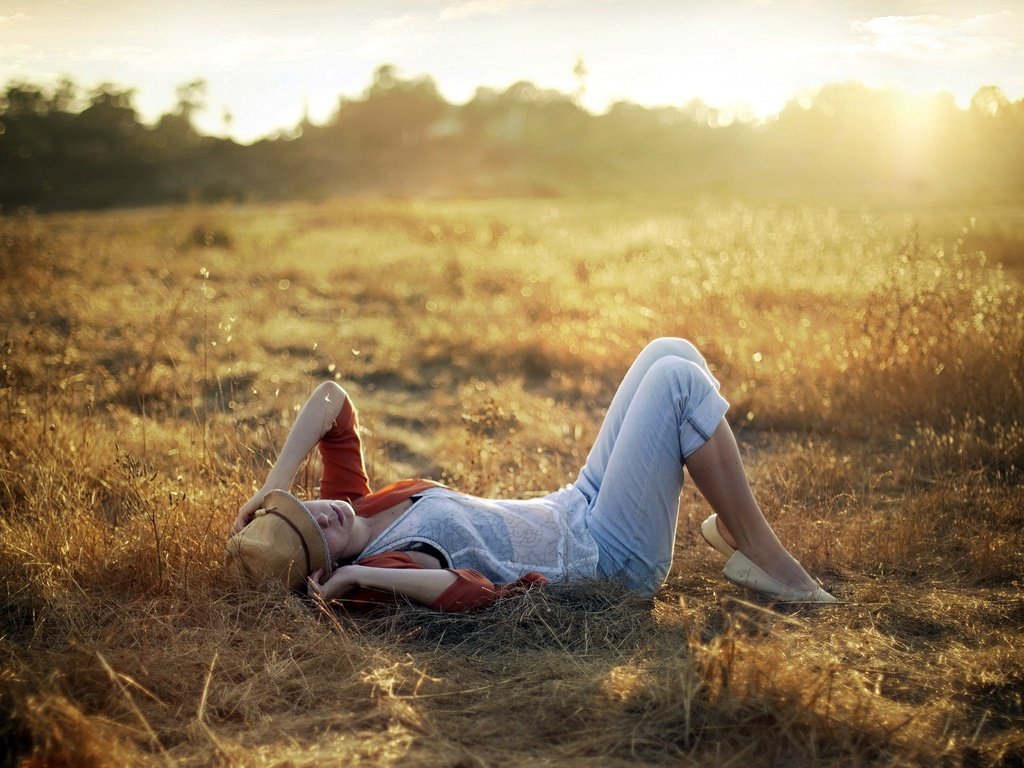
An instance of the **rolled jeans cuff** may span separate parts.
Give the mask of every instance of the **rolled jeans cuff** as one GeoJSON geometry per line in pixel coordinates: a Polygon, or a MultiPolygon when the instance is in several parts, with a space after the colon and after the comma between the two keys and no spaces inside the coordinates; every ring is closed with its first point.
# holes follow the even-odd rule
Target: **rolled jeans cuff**
{"type": "Polygon", "coordinates": [[[697,405],[687,414],[680,427],[680,446],[683,460],[709,440],[729,408],[729,404],[716,389],[711,388],[697,405]]]}

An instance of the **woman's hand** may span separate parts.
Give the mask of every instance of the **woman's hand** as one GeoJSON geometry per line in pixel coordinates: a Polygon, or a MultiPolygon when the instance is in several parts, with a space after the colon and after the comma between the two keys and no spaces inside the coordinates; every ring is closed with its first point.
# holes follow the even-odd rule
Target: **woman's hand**
{"type": "Polygon", "coordinates": [[[238,534],[252,519],[256,510],[260,508],[268,491],[262,489],[240,507],[239,512],[231,528],[231,535],[238,534]]]}
{"type": "Polygon", "coordinates": [[[354,565],[344,565],[333,571],[326,581],[321,583],[324,575],[323,569],[319,569],[309,576],[307,580],[308,594],[319,596],[326,600],[330,600],[343,596],[358,586],[357,576],[362,567],[354,565]]]}

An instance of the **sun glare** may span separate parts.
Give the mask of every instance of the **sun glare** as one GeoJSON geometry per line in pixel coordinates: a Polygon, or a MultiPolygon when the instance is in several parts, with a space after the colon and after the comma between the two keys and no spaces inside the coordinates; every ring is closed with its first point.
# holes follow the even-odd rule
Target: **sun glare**
{"type": "Polygon", "coordinates": [[[923,179],[927,173],[930,161],[935,157],[939,138],[938,127],[944,123],[936,118],[941,104],[940,98],[920,95],[914,96],[904,95],[894,103],[894,117],[889,136],[890,154],[900,177],[908,181],[923,179]]]}

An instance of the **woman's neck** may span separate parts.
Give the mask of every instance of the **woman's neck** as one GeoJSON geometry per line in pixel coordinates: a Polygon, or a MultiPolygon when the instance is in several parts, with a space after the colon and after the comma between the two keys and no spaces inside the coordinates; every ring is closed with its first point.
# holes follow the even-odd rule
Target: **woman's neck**
{"type": "Polygon", "coordinates": [[[356,517],[356,524],[353,531],[355,543],[360,546],[357,556],[363,552],[369,544],[405,512],[412,504],[412,500],[405,500],[368,518],[356,517]],[[365,539],[359,538],[365,535],[365,539]]]}
{"type": "Polygon", "coordinates": [[[392,507],[382,510],[372,517],[359,518],[366,522],[367,531],[369,535],[366,542],[362,543],[362,548],[360,552],[368,547],[372,541],[381,535],[388,526],[400,517],[408,509],[413,506],[413,502],[408,500],[400,502],[392,507]]]}

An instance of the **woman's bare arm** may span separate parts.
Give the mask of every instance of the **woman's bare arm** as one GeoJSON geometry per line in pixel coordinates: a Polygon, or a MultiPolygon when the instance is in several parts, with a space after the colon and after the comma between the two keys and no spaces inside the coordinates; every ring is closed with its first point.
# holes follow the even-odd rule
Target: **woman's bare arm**
{"type": "Polygon", "coordinates": [[[242,506],[232,528],[232,533],[238,532],[248,523],[268,492],[276,488],[288,490],[301,463],[327,432],[340,413],[348,396],[344,389],[336,383],[328,381],[319,385],[308,398],[291,429],[279,454],[261,489],[242,506]]]}
{"type": "Polygon", "coordinates": [[[405,569],[383,568],[353,564],[337,568],[323,584],[319,583],[324,571],[319,570],[309,577],[308,587],[311,594],[318,594],[327,599],[342,597],[357,587],[375,589],[395,593],[409,598],[425,605],[432,605],[458,578],[454,572],[441,569],[405,569]]]}

